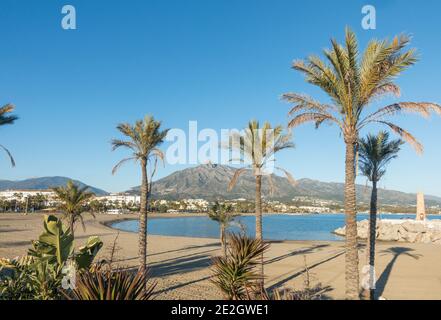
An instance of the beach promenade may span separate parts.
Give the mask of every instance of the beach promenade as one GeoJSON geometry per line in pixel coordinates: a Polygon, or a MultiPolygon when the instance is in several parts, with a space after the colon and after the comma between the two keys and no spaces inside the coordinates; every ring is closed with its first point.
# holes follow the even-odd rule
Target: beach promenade
{"type": "MultiPolygon", "coordinates": [[[[155,236],[148,236],[148,261],[153,278],[158,282],[156,299],[211,299],[222,298],[214,285],[209,282],[211,258],[219,253],[219,240],[213,239],[155,236]]],[[[328,288],[326,296],[335,299],[344,299],[344,242],[290,241],[273,242],[265,258],[266,285],[270,288],[292,287],[303,288],[305,279],[304,271],[305,261],[309,269],[312,285],[319,283],[328,288]]],[[[429,244],[415,244],[384,242],[378,242],[377,247],[377,266],[378,292],[387,299],[441,299],[441,246],[429,244]]],[[[86,233],[79,224],[76,229],[76,245],[80,247],[89,235],[97,235],[103,240],[104,246],[98,258],[107,258],[115,238],[118,234],[116,259],[119,264],[125,266],[135,266],[137,262],[138,242],[138,234],[114,230],[105,224],[117,219],[126,218],[136,218],[136,215],[115,216],[111,215],[97,215],[96,220],[86,215],[86,233]]],[[[42,214],[32,214],[25,216],[21,214],[0,214],[0,257],[12,258],[25,254],[32,239],[37,239],[42,229],[42,214]]],[[[360,269],[365,261],[364,245],[360,244],[360,269]]]]}

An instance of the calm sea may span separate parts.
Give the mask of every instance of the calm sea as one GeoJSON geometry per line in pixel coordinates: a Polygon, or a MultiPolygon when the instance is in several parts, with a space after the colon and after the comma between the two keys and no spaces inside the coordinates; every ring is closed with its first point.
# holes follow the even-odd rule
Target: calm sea
{"type": "MultiPolygon", "coordinates": [[[[263,217],[263,226],[264,238],[270,240],[307,240],[340,241],[344,238],[332,234],[332,231],[344,225],[344,214],[321,214],[317,215],[268,215],[263,217]]],[[[177,236],[211,238],[219,238],[219,228],[217,223],[204,216],[198,217],[155,218],[148,220],[148,233],[155,235],[177,236]]],[[[255,220],[254,216],[242,216],[237,218],[229,230],[236,232],[242,229],[247,231],[250,236],[254,236],[255,224],[255,220]]],[[[138,228],[138,221],[134,220],[125,221],[114,223],[111,227],[122,230],[133,232],[137,232],[138,228]]],[[[380,217],[384,219],[414,219],[416,215],[394,214],[382,214],[380,217]]],[[[368,214],[358,214],[358,220],[368,219],[368,214]]],[[[441,216],[429,216],[429,219],[441,219],[441,216]]]]}

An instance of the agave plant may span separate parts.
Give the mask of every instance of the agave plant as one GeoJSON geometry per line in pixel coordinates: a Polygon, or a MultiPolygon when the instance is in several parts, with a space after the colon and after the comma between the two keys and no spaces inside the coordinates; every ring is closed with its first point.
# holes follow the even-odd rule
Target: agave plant
{"type": "Polygon", "coordinates": [[[99,266],[90,270],[86,270],[80,273],[76,280],[75,288],[70,292],[62,292],[68,300],[151,300],[156,285],[155,281],[149,284],[149,275],[147,271],[140,271],[134,272],[129,270],[119,269],[113,270],[110,268],[107,269],[103,266],[99,266]]]}
{"type": "Polygon", "coordinates": [[[227,255],[213,258],[213,279],[211,280],[223,293],[228,300],[238,300],[245,299],[248,295],[250,289],[254,291],[260,288],[261,274],[255,270],[260,261],[260,256],[268,249],[269,244],[257,239],[253,239],[243,235],[230,234],[229,246],[227,255]]]}

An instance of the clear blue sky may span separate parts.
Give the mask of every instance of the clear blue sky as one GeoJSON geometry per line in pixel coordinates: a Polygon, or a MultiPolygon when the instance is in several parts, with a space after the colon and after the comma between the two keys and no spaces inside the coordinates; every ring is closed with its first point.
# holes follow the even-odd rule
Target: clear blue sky
{"type": "MultiPolygon", "coordinates": [[[[15,103],[20,120],[15,125],[0,128],[0,142],[11,149],[17,161],[17,168],[11,169],[5,156],[0,157],[0,179],[22,179],[30,177],[60,175],[74,178],[109,191],[122,191],[139,184],[139,167],[127,164],[115,177],[111,175],[112,166],[124,156],[124,152],[111,152],[110,139],[119,136],[114,126],[123,121],[132,122],[148,113],[163,121],[165,127],[186,129],[189,120],[197,120],[200,128],[241,128],[251,117],[286,125],[289,106],[280,100],[280,95],[289,91],[306,93],[326,102],[326,97],[313,87],[305,83],[301,75],[290,68],[292,60],[316,53],[329,46],[329,39],[334,36],[341,40],[346,24],[355,30],[363,46],[372,37],[382,38],[405,32],[413,34],[413,45],[419,49],[421,61],[399,79],[403,94],[401,100],[419,100],[441,102],[440,78],[441,70],[440,14],[441,5],[438,0],[420,2],[395,0],[371,1],[261,1],[257,0],[115,1],[42,1],[2,0],[0,4],[0,36],[2,43],[0,54],[0,103],[15,103]],[[370,3],[377,7],[377,30],[366,31],[361,28],[361,6],[370,3]],[[77,30],[65,31],[60,26],[63,4],[73,4],[77,11],[77,30]]],[[[441,128],[441,120],[435,117],[428,121],[412,116],[398,118],[398,123],[411,130],[425,145],[425,154],[419,157],[407,146],[391,165],[381,187],[411,192],[421,191],[441,196],[441,173],[439,169],[441,128]]],[[[282,154],[278,161],[298,178],[306,177],[326,181],[344,181],[344,147],[337,128],[324,126],[320,131],[305,125],[295,132],[296,149],[282,154]]],[[[159,171],[159,178],[183,167],[168,166],[159,171]]],[[[365,183],[365,179],[359,178],[359,183],[365,183]]]]}

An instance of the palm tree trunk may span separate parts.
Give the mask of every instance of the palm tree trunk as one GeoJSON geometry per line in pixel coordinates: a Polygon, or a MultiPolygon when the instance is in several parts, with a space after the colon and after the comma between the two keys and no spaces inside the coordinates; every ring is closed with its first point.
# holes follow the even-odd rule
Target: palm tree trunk
{"type": "Polygon", "coordinates": [[[370,270],[374,270],[375,262],[375,253],[376,237],[377,203],[377,181],[373,180],[372,190],[370,206],[369,232],[367,243],[367,261],[370,268],[369,275],[370,279],[369,283],[370,285],[369,296],[370,300],[375,300],[375,290],[374,283],[375,279],[371,279],[375,276],[370,270]]]}
{"type": "MultiPolygon", "coordinates": [[[[255,204],[256,226],[256,239],[263,241],[262,220],[262,201],[261,192],[262,176],[260,175],[256,175],[256,183],[255,204]]],[[[262,289],[263,289],[264,283],[264,269],[263,254],[262,252],[260,259],[260,278],[261,276],[260,284],[262,289]]]]}
{"type": "Polygon", "coordinates": [[[221,246],[224,257],[226,257],[226,246],[225,231],[225,227],[222,223],[220,226],[220,234],[221,246]]]}
{"type": "Polygon", "coordinates": [[[345,175],[345,211],[346,229],[345,262],[346,298],[353,300],[359,299],[359,263],[358,250],[357,235],[356,212],[355,172],[355,143],[357,140],[355,137],[346,143],[345,175]]]}
{"type": "Polygon", "coordinates": [[[147,240],[147,197],[148,192],[147,165],[147,160],[141,160],[142,175],[140,207],[139,228],[139,271],[144,272],[146,268],[147,240]]]}

